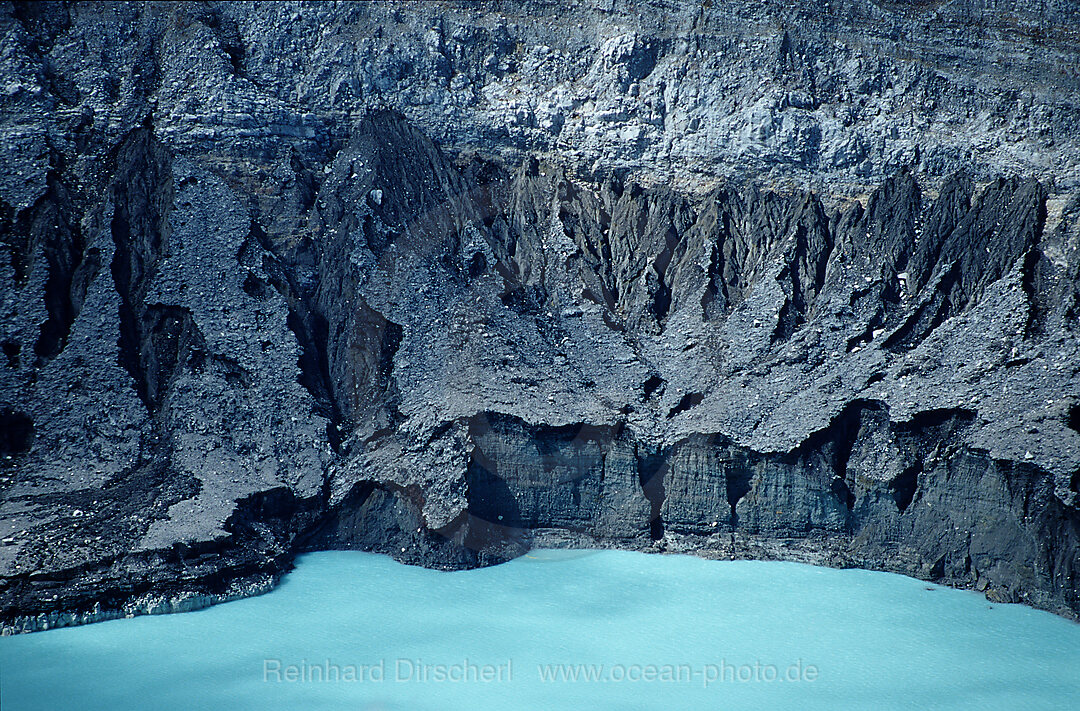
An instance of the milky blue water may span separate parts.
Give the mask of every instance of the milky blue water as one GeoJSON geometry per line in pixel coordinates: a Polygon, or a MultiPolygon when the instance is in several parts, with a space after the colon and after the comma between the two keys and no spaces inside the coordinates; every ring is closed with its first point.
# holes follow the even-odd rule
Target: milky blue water
{"type": "Polygon", "coordinates": [[[307,554],[271,594],[184,614],[134,618],[0,639],[0,702],[4,711],[78,709],[350,709],[761,709],[1080,709],[1080,625],[1020,606],[991,604],[975,593],[951,590],[897,575],[769,562],[723,562],[615,551],[538,551],[502,566],[463,572],[442,572],[401,565],[383,556],[354,552],[307,554]]]}

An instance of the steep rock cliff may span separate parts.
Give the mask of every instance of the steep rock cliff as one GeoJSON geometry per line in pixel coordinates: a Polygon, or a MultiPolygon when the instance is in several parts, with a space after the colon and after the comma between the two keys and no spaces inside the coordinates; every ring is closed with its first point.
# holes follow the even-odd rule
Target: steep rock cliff
{"type": "Polygon", "coordinates": [[[901,571],[1076,616],[1080,611],[1080,385],[1077,14],[1070,4],[948,3],[604,3],[507,4],[17,4],[3,8],[5,169],[0,177],[0,328],[4,359],[0,374],[0,614],[8,631],[190,607],[268,589],[300,550],[357,546],[428,566],[457,567],[496,563],[538,544],[616,546],[727,557],[775,557],[901,571]]]}

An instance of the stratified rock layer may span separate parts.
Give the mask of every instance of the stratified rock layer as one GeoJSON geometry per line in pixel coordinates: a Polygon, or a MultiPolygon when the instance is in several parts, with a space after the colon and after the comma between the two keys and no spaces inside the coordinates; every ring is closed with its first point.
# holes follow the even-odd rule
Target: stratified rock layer
{"type": "Polygon", "coordinates": [[[602,3],[261,5],[17,4],[2,10],[5,162],[0,181],[0,616],[8,632],[194,606],[268,589],[301,550],[354,546],[449,569],[498,562],[536,545],[616,546],[727,557],[781,558],[900,571],[1075,616],[1080,613],[1080,232],[1077,10],[1066,4],[1033,10],[1016,5],[842,2],[794,8],[732,1],[701,4],[602,3]]]}

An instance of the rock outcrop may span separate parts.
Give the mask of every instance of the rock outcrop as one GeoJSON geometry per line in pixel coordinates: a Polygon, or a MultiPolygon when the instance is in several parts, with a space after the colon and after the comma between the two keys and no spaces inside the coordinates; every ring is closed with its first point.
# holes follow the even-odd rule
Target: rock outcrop
{"type": "Polygon", "coordinates": [[[498,563],[537,545],[613,546],[724,557],[782,558],[904,572],[1077,617],[1080,599],[1080,13],[1069,3],[811,2],[576,3],[142,4],[17,3],[1,9],[4,160],[0,183],[0,617],[7,632],[193,607],[269,589],[302,550],[349,547],[380,551],[414,564],[452,568],[498,563]]]}

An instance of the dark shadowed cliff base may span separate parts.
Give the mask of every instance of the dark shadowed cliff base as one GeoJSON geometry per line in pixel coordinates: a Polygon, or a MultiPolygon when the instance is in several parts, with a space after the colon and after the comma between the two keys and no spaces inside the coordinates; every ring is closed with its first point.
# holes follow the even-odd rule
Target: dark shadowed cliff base
{"type": "Polygon", "coordinates": [[[1080,13],[1071,3],[951,2],[598,2],[591,3],[115,4],[17,3],[0,7],[3,160],[0,183],[0,618],[7,633],[140,613],[181,610],[268,590],[303,550],[359,547],[425,566],[456,568],[497,563],[537,545],[618,547],[729,558],[777,558],[902,572],[1077,617],[1080,605],[1080,13]]]}

